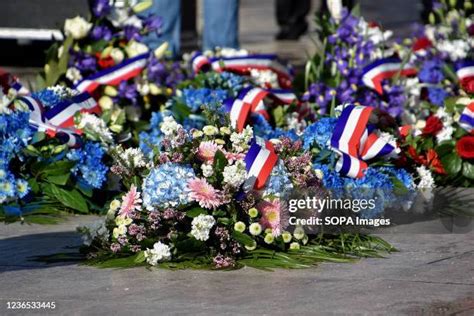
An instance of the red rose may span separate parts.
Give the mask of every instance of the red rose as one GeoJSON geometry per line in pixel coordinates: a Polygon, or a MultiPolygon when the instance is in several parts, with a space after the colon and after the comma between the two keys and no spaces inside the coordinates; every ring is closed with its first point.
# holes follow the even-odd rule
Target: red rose
{"type": "Polygon", "coordinates": [[[426,37],[420,37],[422,38],[418,38],[414,43],[412,47],[412,50],[416,52],[417,51],[428,48],[432,46],[432,42],[426,37]]]}
{"type": "Polygon", "coordinates": [[[474,93],[474,81],[472,77],[468,77],[463,79],[460,81],[460,84],[463,90],[468,93],[474,93]]]}
{"type": "Polygon", "coordinates": [[[96,57],[98,60],[98,64],[101,69],[104,69],[109,68],[115,65],[115,62],[112,57],[108,56],[104,58],[101,58],[101,54],[100,53],[96,53],[96,57]]]}
{"type": "Polygon", "coordinates": [[[435,135],[443,128],[443,124],[441,120],[437,117],[432,115],[426,120],[426,124],[422,132],[423,135],[435,135]]]}
{"type": "Polygon", "coordinates": [[[456,145],[456,149],[460,157],[468,159],[473,159],[474,157],[474,136],[465,136],[458,140],[458,141],[456,145]]]}

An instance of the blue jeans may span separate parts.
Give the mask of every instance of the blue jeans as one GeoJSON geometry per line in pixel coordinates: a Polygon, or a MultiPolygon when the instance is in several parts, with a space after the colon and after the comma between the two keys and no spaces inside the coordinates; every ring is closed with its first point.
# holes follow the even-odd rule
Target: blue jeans
{"type": "MultiPolygon", "coordinates": [[[[214,49],[216,46],[223,47],[239,48],[238,35],[238,18],[239,0],[204,0],[204,12],[203,49],[214,49]]],[[[180,42],[181,20],[180,12],[181,4],[181,0],[154,0],[152,6],[145,14],[151,13],[162,17],[163,21],[161,36],[155,34],[151,34],[144,38],[144,42],[152,49],[157,47],[166,41],[169,43],[169,48],[174,57],[180,53],[180,42]]]]}

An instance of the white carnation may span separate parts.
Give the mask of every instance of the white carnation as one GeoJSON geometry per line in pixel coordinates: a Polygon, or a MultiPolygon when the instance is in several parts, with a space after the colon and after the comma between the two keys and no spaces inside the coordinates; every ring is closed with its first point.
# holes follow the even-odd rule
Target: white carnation
{"type": "Polygon", "coordinates": [[[239,153],[244,151],[248,148],[248,144],[253,137],[253,129],[249,126],[248,126],[240,133],[233,132],[230,137],[230,139],[232,143],[233,148],[239,153]]]}
{"type": "Polygon", "coordinates": [[[129,148],[124,151],[122,158],[128,163],[127,167],[132,168],[140,168],[145,167],[147,163],[145,159],[145,157],[142,151],[138,148],[129,148]]]}
{"type": "Polygon", "coordinates": [[[191,235],[197,239],[198,240],[205,241],[210,238],[209,237],[210,230],[214,225],[216,222],[213,216],[209,215],[200,214],[192,220],[192,224],[191,235]]]}
{"type": "Polygon", "coordinates": [[[147,52],[148,52],[148,48],[145,44],[137,42],[133,40],[131,41],[130,41],[125,49],[129,58],[131,58],[147,52]]]}
{"type": "Polygon", "coordinates": [[[178,131],[182,126],[176,122],[174,118],[171,116],[167,116],[163,118],[163,121],[160,127],[161,132],[166,136],[168,136],[172,135],[178,131]]]}
{"type": "Polygon", "coordinates": [[[233,164],[225,167],[223,171],[223,182],[233,187],[238,187],[246,181],[247,174],[244,161],[238,160],[233,164]]]}
{"type": "Polygon", "coordinates": [[[170,247],[167,245],[161,242],[156,242],[153,247],[153,249],[148,249],[144,252],[146,260],[149,264],[155,266],[158,262],[163,261],[169,260],[171,258],[171,254],[170,247]]]}
{"type": "Polygon", "coordinates": [[[213,166],[210,164],[204,164],[200,166],[203,173],[203,176],[207,178],[213,175],[213,166]]]}
{"type": "Polygon", "coordinates": [[[72,68],[68,68],[66,72],[66,78],[75,84],[79,82],[83,78],[80,71],[76,68],[74,67],[70,67],[72,68]]]}
{"type": "Polygon", "coordinates": [[[92,23],[87,22],[85,19],[79,16],[75,16],[77,17],[70,19],[66,19],[64,27],[65,34],[68,36],[72,36],[75,39],[81,39],[85,37],[89,32],[92,27],[92,23]]]}
{"type": "Polygon", "coordinates": [[[111,131],[108,128],[106,124],[103,120],[92,114],[86,113],[81,114],[79,123],[77,124],[77,128],[84,130],[86,133],[90,133],[94,138],[98,138],[102,142],[108,144],[113,143],[113,139],[111,131]]]}
{"type": "Polygon", "coordinates": [[[422,189],[430,189],[435,187],[435,184],[431,171],[424,166],[421,166],[416,168],[418,174],[420,178],[420,180],[417,186],[417,188],[422,189]]]}

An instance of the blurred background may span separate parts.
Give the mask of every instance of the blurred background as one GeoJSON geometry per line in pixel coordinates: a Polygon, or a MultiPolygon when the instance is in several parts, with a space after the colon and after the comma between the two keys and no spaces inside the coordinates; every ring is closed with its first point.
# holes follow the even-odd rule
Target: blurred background
{"type": "MultiPolygon", "coordinates": [[[[0,40],[2,49],[0,51],[0,66],[20,75],[35,72],[35,68],[43,66],[45,58],[45,51],[54,40],[62,40],[61,30],[65,19],[79,15],[88,16],[87,0],[16,0],[16,1],[0,1],[0,40]]],[[[306,18],[309,24],[308,31],[297,40],[276,40],[275,37],[279,30],[276,18],[276,0],[240,0],[239,19],[239,32],[240,46],[251,51],[264,52],[275,52],[297,65],[303,63],[315,49],[311,34],[316,27],[313,17],[320,11],[322,0],[311,0],[311,8],[306,18]]],[[[419,21],[423,6],[421,0],[360,0],[355,2],[360,4],[362,14],[368,21],[378,21],[384,28],[394,30],[398,36],[404,36],[409,34],[413,23],[419,21]]],[[[202,0],[183,0],[181,10],[181,45],[183,53],[198,48],[203,23],[202,18],[202,0]]]]}

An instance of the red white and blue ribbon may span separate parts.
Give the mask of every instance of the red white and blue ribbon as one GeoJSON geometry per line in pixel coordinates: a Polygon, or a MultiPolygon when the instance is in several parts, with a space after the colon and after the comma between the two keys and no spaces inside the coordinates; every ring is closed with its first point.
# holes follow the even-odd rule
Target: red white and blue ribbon
{"type": "Polygon", "coordinates": [[[12,83],[11,88],[12,89],[16,91],[17,95],[21,96],[25,96],[30,94],[30,91],[26,88],[20,83],[17,81],[16,81],[12,83]]]}
{"type": "Polygon", "coordinates": [[[76,113],[93,113],[100,114],[101,112],[100,106],[98,104],[95,99],[91,97],[89,93],[85,92],[75,96],[68,100],[64,100],[55,106],[51,109],[45,112],[45,117],[52,125],[64,128],[69,128],[74,127],[74,117],[76,113]]]}
{"type": "Polygon", "coordinates": [[[459,81],[472,80],[474,79],[474,60],[465,60],[455,64],[456,74],[459,80],[459,81]]]}
{"type": "Polygon", "coordinates": [[[247,87],[239,91],[238,97],[235,99],[228,99],[224,101],[224,108],[230,115],[231,126],[240,132],[246,125],[249,116],[253,113],[261,114],[266,120],[271,119],[264,102],[265,97],[273,98],[276,103],[290,104],[298,99],[295,94],[287,90],[283,90],[265,89],[257,87],[247,87]]]}
{"type": "Polygon", "coordinates": [[[253,139],[249,149],[244,159],[246,166],[247,174],[247,178],[244,184],[244,189],[248,191],[252,189],[262,189],[270,176],[272,171],[278,160],[278,157],[271,142],[257,137],[253,139]]]}
{"type": "Polygon", "coordinates": [[[201,71],[208,71],[211,67],[211,63],[208,57],[204,56],[200,51],[197,51],[192,54],[191,61],[191,63],[192,69],[194,73],[197,73],[201,71]]]}
{"type": "Polygon", "coordinates": [[[81,92],[93,92],[98,87],[102,85],[117,85],[121,82],[132,78],[140,74],[147,64],[149,54],[148,52],[125,60],[119,64],[98,72],[95,74],[79,82],[75,87],[75,89],[81,92]]]}
{"type": "Polygon", "coordinates": [[[28,96],[24,96],[16,99],[26,105],[30,111],[29,125],[33,129],[40,132],[44,132],[51,137],[56,137],[62,142],[66,144],[71,147],[79,147],[81,144],[81,140],[79,136],[73,131],[69,129],[55,126],[49,122],[46,118],[44,114],[44,109],[41,103],[35,99],[28,96]]]}
{"type": "Polygon", "coordinates": [[[474,130],[474,102],[467,105],[461,114],[459,121],[459,125],[471,134],[474,130]]]}
{"type": "Polygon", "coordinates": [[[375,90],[382,95],[383,93],[382,81],[393,77],[398,74],[400,76],[409,76],[416,75],[417,70],[411,66],[407,64],[403,65],[400,59],[395,57],[390,58],[385,58],[377,60],[366,66],[363,70],[362,81],[366,86],[375,90]]]}
{"type": "Polygon", "coordinates": [[[342,174],[354,178],[358,178],[363,177],[367,164],[365,161],[390,154],[396,150],[396,145],[389,143],[380,137],[375,132],[371,132],[367,124],[373,108],[373,107],[349,105],[342,112],[336,124],[331,140],[331,147],[341,156],[336,165],[336,170],[342,174]]]}

